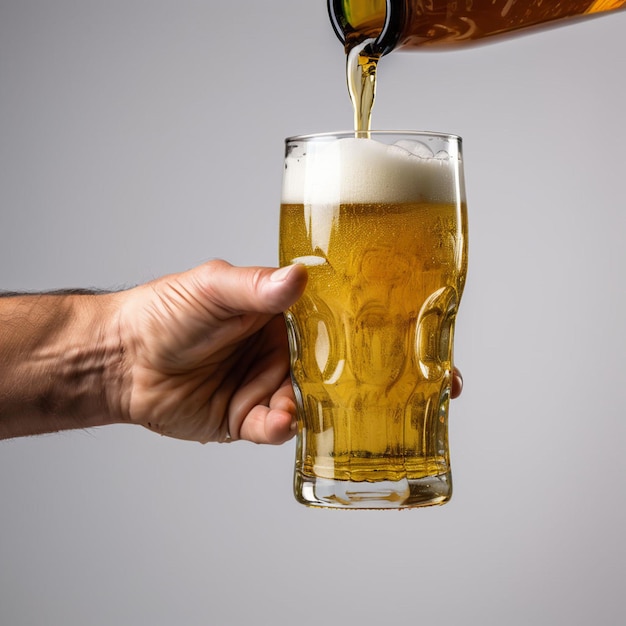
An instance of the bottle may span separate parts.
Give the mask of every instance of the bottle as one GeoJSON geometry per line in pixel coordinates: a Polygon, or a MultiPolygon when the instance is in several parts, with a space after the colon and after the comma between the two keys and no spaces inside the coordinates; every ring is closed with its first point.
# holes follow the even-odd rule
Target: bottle
{"type": "Polygon", "coordinates": [[[414,49],[435,47],[440,49],[484,42],[494,36],[509,36],[541,27],[564,25],[576,20],[626,8],[626,0],[399,0],[328,0],[328,10],[334,30],[348,51],[365,39],[373,39],[370,52],[379,57],[397,48],[414,49]]]}

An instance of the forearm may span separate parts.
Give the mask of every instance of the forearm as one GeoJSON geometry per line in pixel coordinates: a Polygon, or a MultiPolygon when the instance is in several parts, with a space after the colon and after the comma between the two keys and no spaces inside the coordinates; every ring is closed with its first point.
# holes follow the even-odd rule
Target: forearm
{"type": "Polygon", "coordinates": [[[41,295],[23,295],[0,298],[0,439],[55,431],[73,428],[84,428],[116,422],[119,418],[113,399],[118,396],[120,352],[119,339],[115,331],[115,295],[41,295]]]}

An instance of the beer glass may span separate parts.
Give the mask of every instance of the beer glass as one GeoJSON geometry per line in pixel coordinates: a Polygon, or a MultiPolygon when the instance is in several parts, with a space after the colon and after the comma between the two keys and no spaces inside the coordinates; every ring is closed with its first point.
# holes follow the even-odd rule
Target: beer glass
{"type": "Polygon", "coordinates": [[[460,137],[433,133],[372,131],[360,134],[352,132],[302,136],[287,139],[280,222],[280,265],[299,263],[307,266],[309,278],[303,297],[285,313],[290,345],[292,379],[297,403],[297,436],[294,486],[296,499],[305,505],[338,508],[398,508],[442,504],[450,498],[452,489],[447,430],[447,418],[452,378],[454,323],[465,280],[467,261],[467,223],[460,137]]]}

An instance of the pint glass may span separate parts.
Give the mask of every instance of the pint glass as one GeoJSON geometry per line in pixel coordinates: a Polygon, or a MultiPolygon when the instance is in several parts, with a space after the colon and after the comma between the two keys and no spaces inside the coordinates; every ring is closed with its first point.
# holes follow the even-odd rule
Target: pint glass
{"type": "Polygon", "coordinates": [[[432,133],[371,131],[361,138],[353,132],[304,136],[287,139],[280,222],[280,265],[299,263],[308,267],[309,280],[302,298],[285,313],[290,345],[292,379],[297,402],[297,437],[294,487],[297,500],[306,505],[339,508],[398,508],[442,504],[450,498],[452,489],[447,428],[448,409],[452,379],[454,323],[465,280],[467,263],[467,223],[460,137],[432,133]]]}

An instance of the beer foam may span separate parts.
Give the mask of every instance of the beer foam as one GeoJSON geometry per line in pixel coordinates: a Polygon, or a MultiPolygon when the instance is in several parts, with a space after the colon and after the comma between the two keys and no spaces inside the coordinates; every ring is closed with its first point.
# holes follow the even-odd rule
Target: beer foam
{"type": "Polygon", "coordinates": [[[395,203],[411,201],[455,202],[462,191],[462,181],[459,158],[442,152],[434,155],[426,144],[411,140],[403,140],[390,145],[371,139],[347,137],[332,141],[305,141],[287,155],[285,164],[282,203],[294,204],[381,203],[395,203]]]}

